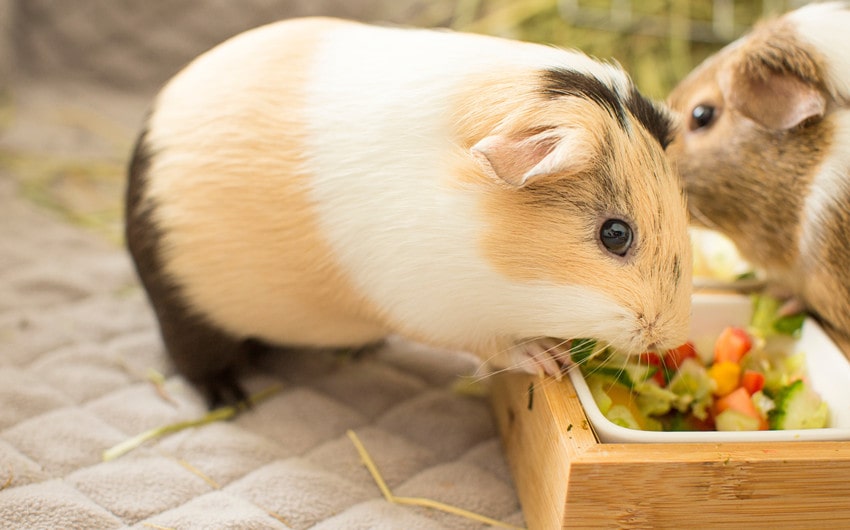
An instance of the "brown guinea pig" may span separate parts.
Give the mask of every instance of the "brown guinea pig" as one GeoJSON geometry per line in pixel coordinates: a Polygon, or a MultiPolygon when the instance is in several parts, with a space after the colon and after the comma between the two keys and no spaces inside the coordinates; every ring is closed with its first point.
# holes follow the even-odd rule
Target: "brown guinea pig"
{"type": "Polygon", "coordinates": [[[721,231],[733,240],[744,257],[764,272],[774,290],[795,297],[830,328],[850,338],[850,248],[846,232],[850,224],[850,110],[846,109],[850,93],[850,5],[843,3],[812,4],[756,26],[753,31],[706,60],[673,90],[668,103],[686,120],[668,151],[686,184],[692,223],[721,231]]]}

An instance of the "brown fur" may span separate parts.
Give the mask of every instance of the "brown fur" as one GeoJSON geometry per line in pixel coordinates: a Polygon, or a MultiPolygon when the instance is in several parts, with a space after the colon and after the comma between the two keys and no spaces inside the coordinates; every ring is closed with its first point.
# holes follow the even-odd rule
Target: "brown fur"
{"type": "Polygon", "coordinates": [[[815,238],[800,255],[805,200],[811,191],[815,175],[833,148],[836,126],[831,112],[839,106],[825,81],[826,61],[816,50],[800,42],[787,20],[780,19],[759,25],[741,45],[727,48],[710,58],[675,88],[668,101],[688,121],[693,107],[705,103],[715,106],[719,115],[711,126],[700,129],[685,126],[669,150],[686,184],[693,223],[717,229],[729,236],[747,260],[766,271],[774,289],[797,297],[830,328],[850,338],[850,276],[846,265],[850,262],[846,232],[850,219],[846,205],[850,204],[850,186],[844,186],[837,201],[808,221],[815,224],[815,238]]]}
{"type": "Polygon", "coordinates": [[[850,247],[848,243],[847,228],[850,224],[850,185],[843,189],[838,202],[823,213],[824,222],[821,226],[818,244],[813,247],[808,255],[801,257],[801,268],[806,279],[806,283],[801,297],[829,328],[850,345],[850,310],[847,305],[850,300],[850,271],[847,266],[850,262],[850,247]]]}
{"type": "Polygon", "coordinates": [[[677,86],[669,98],[670,107],[683,114],[685,124],[668,151],[685,181],[693,220],[696,224],[718,229],[730,236],[747,259],[771,269],[786,269],[793,266],[798,257],[800,219],[804,200],[818,165],[828,151],[832,125],[826,120],[813,120],[787,130],[753,120],[752,112],[742,113],[742,103],[765,102],[770,109],[757,111],[756,116],[764,112],[779,114],[787,103],[770,90],[753,90],[753,85],[781,75],[815,88],[822,85],[822,78],[818,73],[818,61],[810,51],[803,51],[783,23],[777,26],[763,26],[742,46],[728,48],[711,58],[677,86]],[[690,111],[699,104],[712,104],[717,115],[715,123],[704,130],[691,130],[690,111]],[[770,234],[770,237],[752,237],[757,234],[770,234]]]}

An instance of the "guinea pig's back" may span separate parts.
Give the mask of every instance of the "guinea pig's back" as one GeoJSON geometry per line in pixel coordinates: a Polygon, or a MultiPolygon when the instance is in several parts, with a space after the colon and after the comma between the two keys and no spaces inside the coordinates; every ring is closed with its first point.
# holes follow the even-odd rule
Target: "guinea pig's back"
{"type": "Polygon", "coordinates": [[[315,174],[306,140],[307,122],[306,110],[312,65],[324,33],[343,23],[328,19],[302,19],[262,27],[236,37],[198,58],[165,87],[154,104],[142,147],[150,161],[143,179],[144,206],[154,205],[149,212],[158,237],[156,248],[160,273],[180,292],[182,303],[234,336],[254,336],[316,345],[367,342],[385,334],[367,300],[350,283],[321,231],[310,187],[315,174]],[[316,322],[334,322],[331,329],[316,322]]]}
{"type": "Polygon", "coordinates": [[[460,273],[467,262],[476,270],[469,218],[473,198],[465,193],[445,194],[449,179],[448,132],[460,91],[485,92],[495,82],[508,83],[557,51],[535,46],[449,32],[382,28],[323,18],[305,18],[276,23],[243,33],[200,56],[166,85],[155,101],[141,149],[148,159],[145,175],[138,177],[143,209],[151,204],[150,219],[156,230],[157,274],[167,277],[186,305],[234,336],[256,336],[272,341],[330,346],[369,342],[385,335],[393,320],[417,328],[416,318],[423,314],[421,285],[429,285],[435,305],[463,279],[441,277],[432,261],[445,258],[460,273]],[[411,297],[403,286],[416,286],[419,295],[411,297]],[[411,282],[411,271],[421,271],[421,276],[411,282]]]}

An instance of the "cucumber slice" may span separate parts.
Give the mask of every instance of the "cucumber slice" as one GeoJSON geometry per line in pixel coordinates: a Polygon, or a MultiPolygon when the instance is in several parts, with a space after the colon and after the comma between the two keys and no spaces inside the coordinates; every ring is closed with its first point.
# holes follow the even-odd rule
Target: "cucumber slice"
{"type": "Polygon", "coordinates": [[[626,360],[624,357],[610,358],[610,357],[603,360],[589,360],[582,366],[582,370],[585,375],[593,375],[607,378],[628,388],[632,389],[651,378],[658,369],[658,367],[626,360]]]}
{"type": "Polygon", "coordinates": [[[808,386],[801,380],[797,380],[782,388],[774,399],[775,407],[768,412],[768,424],[771,429],[801,429],[822,428],[827,426],[829,415],[827,404],[808,386]]]}
{"type": "Polygon", "coordinates": [[[728,409],[715,416],[715,425],[717,431],[754,431],[759,430],[761,420],[733,409],[728,409]]]}

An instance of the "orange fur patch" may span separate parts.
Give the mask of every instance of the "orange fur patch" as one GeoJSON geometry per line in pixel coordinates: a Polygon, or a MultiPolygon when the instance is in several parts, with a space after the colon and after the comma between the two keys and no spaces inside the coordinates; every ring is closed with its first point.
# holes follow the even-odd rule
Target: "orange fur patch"
{"type": "Polygon", "coordinates": [[[470,110],[458,122],[459,145],[465,147],[471,145],[497,127],[509,131],[567,124],[590,131],[597,146],[587,170],[574,174],[555,175],[526,187],[512,188],[484,174],[473,159],[462,152],[455,153],[455,170],[461,177],[460,182],[481,188],[480,216],[486,227],[479,242],[481,254],[503,275],[519,282],[542,282],[563,285],[581,285],[606,294],[649,321],[659,318],[659,329],[678,319],[686,321],[688,298],[680,293],[690,293],[690,248],[686,234],[685,204],[682,189],[657,141],[631,117],[632,131],[627,134],[607,111],[594,102],[578,98],[545,99],[536,94],[534,86],[518,83],[503,73],[501,78],[490,83],[485,80],[486,91],[470,86],[467,98],[486,93],[483,104],[465,103],[470,110]],[[606,253],[598,243],[599,225],[605,216],[620,217],[629,222],[638,234],[633,255],[622,260],[606,253]],[[495,116],[511,115],[509,122],[486,117],[489,110],[495,116]],[[599,205],[607,211],[596,211],[592,205],[599,205]],[[676,306],[674,311],[666,312],[672,304],[676,306]]]}
{"type": "Polygon", "coordinates": [[[329,23],[321,18],[294,22],[301,27],[287,31],[285,42],[270,41],[267,55],[232,65],[224,84],[232,85],[203,91],[214,95],[216,105],[209,108],[208,125],[203,131],[182,131],[176,146],[172,137],[167,139],[180,157],[171,168],[168,149],[157,156],[152,174],[168,181],[165,189],[153,198],[160,204],[157,215],[165,227],[165,269],[179,281],[189,301],[217,324],[239,335],[252,334],[270,341],[321,346],[348,345],[380,339],[385,333],[378,310],[350,283],[323,237],[308,195],[312,177],[304,164],[302,140],[306,125],[301,117],[306,79],[293,74],[309,72],[318,26],[329,23]],[[252,161],[248,166],[229,160],[252,161]],[[242,79],[252,80],[250,86],[243,86],[242,79]]]}

